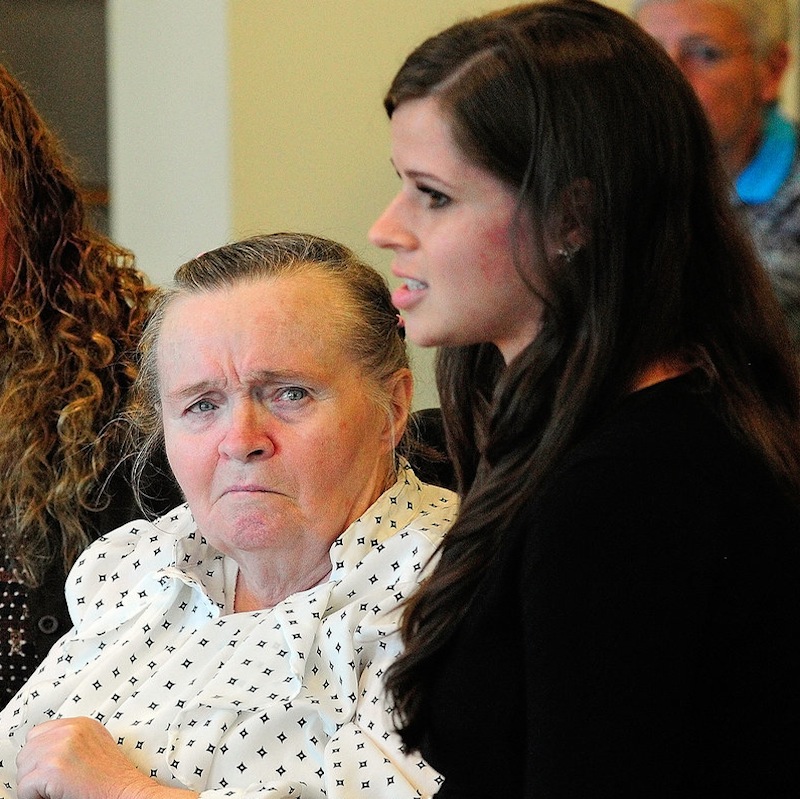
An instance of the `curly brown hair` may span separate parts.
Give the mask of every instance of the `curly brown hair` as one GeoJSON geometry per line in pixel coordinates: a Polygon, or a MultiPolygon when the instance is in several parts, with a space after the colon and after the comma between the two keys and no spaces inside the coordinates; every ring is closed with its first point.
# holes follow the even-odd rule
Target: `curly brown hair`
{"type": "Polygon", "coordinates": [[[62,557],[67,569],[90,539],[86,530],[87,515],[104,507],[103,485],[117,462],[125,431],[111,421],[117,416],[136,373],[134,351],[145,320],[152,287],[134,265],[133,255],[91,229],[86,221],[82,193],[57,141],[33,106],[22,85],[0,65],[0,284],[2,288],[0,334],[0,416],[6,421],[0,428],[0,510],[6,567],[31,588],[40,584],[53,559],[62,557]]]}

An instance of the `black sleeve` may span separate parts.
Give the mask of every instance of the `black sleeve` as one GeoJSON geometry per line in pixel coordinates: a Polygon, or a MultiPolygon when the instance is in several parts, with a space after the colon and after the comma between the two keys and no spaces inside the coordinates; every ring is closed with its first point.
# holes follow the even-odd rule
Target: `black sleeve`
{"type": "Polygon", "coordinates": [[[523,612],[527,747],[525,797],[608,797],[778,796],[769,790],[767,772],[778,774],[798,758],[786,758],[787,741],[798,744],[797,703],[797,612],[800,602],[792,574],[798,560],[770,543],[768,519],[738,521],[734,487],[707,485],[697,474],[683,476],[670,468],[666,478],[651,464],[613,464],[595,460],[574,467],[532,507],[522,523],[528,525],[519,590],[523,612]],[[724,774],[721,793],[714,792],[715,769],[724,774]]]}

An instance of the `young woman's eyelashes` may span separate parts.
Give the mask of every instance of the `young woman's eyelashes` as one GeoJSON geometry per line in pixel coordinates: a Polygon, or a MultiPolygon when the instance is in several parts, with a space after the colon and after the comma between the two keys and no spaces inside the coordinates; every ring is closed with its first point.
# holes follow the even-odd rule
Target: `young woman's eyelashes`
{"type": "Polygon", "coordinates": [[[434,208],[440,208],[445,206],[452,200],[449,196],[431,187],[424,184],[417,184],[417,190],[429,197],[429,207],[434,208]]]}

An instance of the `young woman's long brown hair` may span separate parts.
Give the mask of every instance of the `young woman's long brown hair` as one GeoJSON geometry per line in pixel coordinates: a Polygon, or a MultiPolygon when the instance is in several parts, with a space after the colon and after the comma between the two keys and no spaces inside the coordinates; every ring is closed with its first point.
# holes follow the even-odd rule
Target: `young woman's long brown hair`
{"type": "Polygon", "coordinates": [[[3,533],[6,565],[26,586],[37,587],[56,556],[68,567],[88,541],[87,515],[103,506],[102,488],[122,449],[123,429],[107,425],[117,414],[136,372],[133,355],[146,315],[151,291],[143,274],[134,268],[132,255],[89,228],[80,189],[54,137],[32,105],[21,84],[0,65],[0,375],[0,529],[3,533]]]}
{"type": "MultiPolygon", "coordinates": [[[[407,605],[403,629],[406,651],[387,675],[406,743],[417,747],[428,678],[438,653],[464,613],[485,567],[519,510],[546,481],[571,447],[628,393],[649,364],[675,358],[703,374],[703,390],[718,416],[769,465],[789,496],[800,505],[800,396],[797,373],[782,315],[765,276],[728,203],[728,190],[702,111],[687,83],[659,46],[623,15],[586,0],[568,0],[525,5],[457,25],[424,42],[401,67],[384,102],[390,116],[402,102],[435,95],[463,154],[519,191],[519,225],[527,225],[540,245],[552,220],[565,220],[581,230],[585,244],[573,259],[536,276],[545,308],[541,334],[508,366],[489,343],[441,350],[436,373],[451,452],[463,501],[459,517],[446,539],[436,571],[407,605]]],[[[521,275],[531,277],[531,264],[519,263],[521,275]]]]}

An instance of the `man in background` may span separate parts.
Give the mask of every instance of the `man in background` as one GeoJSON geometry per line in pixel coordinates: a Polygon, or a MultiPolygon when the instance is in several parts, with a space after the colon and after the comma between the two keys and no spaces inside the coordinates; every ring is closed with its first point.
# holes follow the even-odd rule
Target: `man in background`
{"type": "Polygon", "coordinates": [[[780,86],[789,62],[789,10],[787,0],[633,0],[633,14],[641,26],[662,44],[690,82],[704,108],[726,168],[735,184],[735,202],[740,208],[787,316],[796,349],[800,354],[800,136],[797,126],[782,114],[778,105],[780,86]]]}

